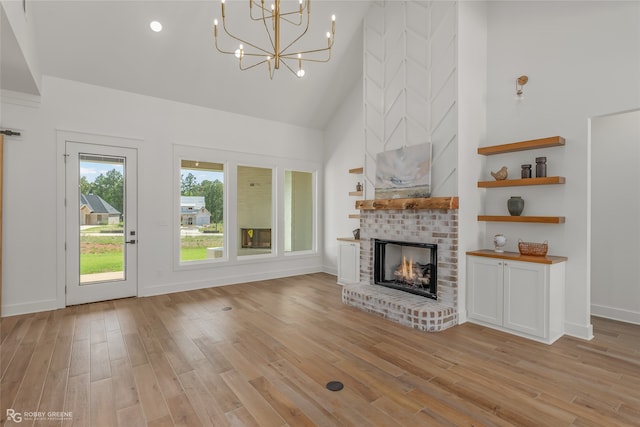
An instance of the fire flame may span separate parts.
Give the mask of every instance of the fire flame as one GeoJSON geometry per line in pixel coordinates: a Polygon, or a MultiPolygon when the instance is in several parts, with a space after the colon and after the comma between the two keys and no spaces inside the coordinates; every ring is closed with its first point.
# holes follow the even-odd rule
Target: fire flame
{"type": "Polygon", "coordinates": [[[412,281],[415,277],[414,271],[413,268],[413,261],[411,257],[408,263],[405,256],[403,256],[402,267],[402,278],[406,281],[412,281]]]}

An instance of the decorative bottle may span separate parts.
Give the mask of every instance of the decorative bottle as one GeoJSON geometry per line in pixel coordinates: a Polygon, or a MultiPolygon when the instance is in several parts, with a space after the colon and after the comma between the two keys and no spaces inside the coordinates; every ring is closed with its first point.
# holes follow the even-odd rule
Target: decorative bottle
{"type": "Polygon", "coordinates": [[[532,174],[531,167],[533,165],[529,164],[525,164],[521,165],[522,170],[521,171],[521,177],[522,179],[526,179],[531,178],[532,174]]]}
{"type": "Polygon", "coordinates": [[[537,157],[536,160],[536,177],[546,177],[547,175],[546,157],[537,157]]]}

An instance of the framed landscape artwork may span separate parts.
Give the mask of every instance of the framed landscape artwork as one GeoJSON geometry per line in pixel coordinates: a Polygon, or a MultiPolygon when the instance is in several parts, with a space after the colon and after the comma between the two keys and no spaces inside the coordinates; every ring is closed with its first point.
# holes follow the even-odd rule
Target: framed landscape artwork
{"type": "Polygon", "coordinates": [[[416,198],[426,198],[431,196],[431,157],[432,147],[431,142],[407,147],[376,154],[376,170],[375,199],[416,198]]]}

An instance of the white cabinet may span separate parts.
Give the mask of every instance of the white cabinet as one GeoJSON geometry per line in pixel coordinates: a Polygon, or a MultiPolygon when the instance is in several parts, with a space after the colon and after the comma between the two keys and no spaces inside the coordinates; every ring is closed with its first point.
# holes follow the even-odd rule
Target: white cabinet
{"type": "Polygon", "coordinates": [[[550,344],[564,334],[564,279],[565,261],[558,261],[547,263],[518,261],[519,253],[511,256],[507,253],[506,258],[495,258],[487,256],[467,256],[468,275],[468,304],[467,308],[470,321],[550,344]]]}
{"type": "Polygon", "coordinates": [[[547,324],[549,278],[546,273],[550,267],[540,264],[512,261],[503,261],[504,290],[503,301],[503,326],[513,330],[547,339],[546,322],[547,324]]]}
{"type": "Polygon", "coordinates": [[[358,242],[350,241],[340,241],[338,247],[338,275],[337,280],[338,284],[345,285],[360,283],[360,246],[358,242]]]}
{"type": "Polygon", "coordinates": [[[502,326],[503,320],[503,262],[501,261],[489,258],[469,257],[467,262],[468,268],[468,317],[492,324],[502,326]]]}

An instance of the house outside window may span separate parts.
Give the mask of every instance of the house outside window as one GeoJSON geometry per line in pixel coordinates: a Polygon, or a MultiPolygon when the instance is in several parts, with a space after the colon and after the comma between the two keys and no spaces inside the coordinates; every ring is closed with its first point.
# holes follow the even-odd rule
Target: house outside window
{"type": "Polygon", "coordinates": [[[180,228],[180,263],[203,262],[224,256],[224,226],[223,222],[224,204],[224,164],[197,160],[188,160],[182,159],[180,165],[180,216],[179,220],[180,228]]]}

